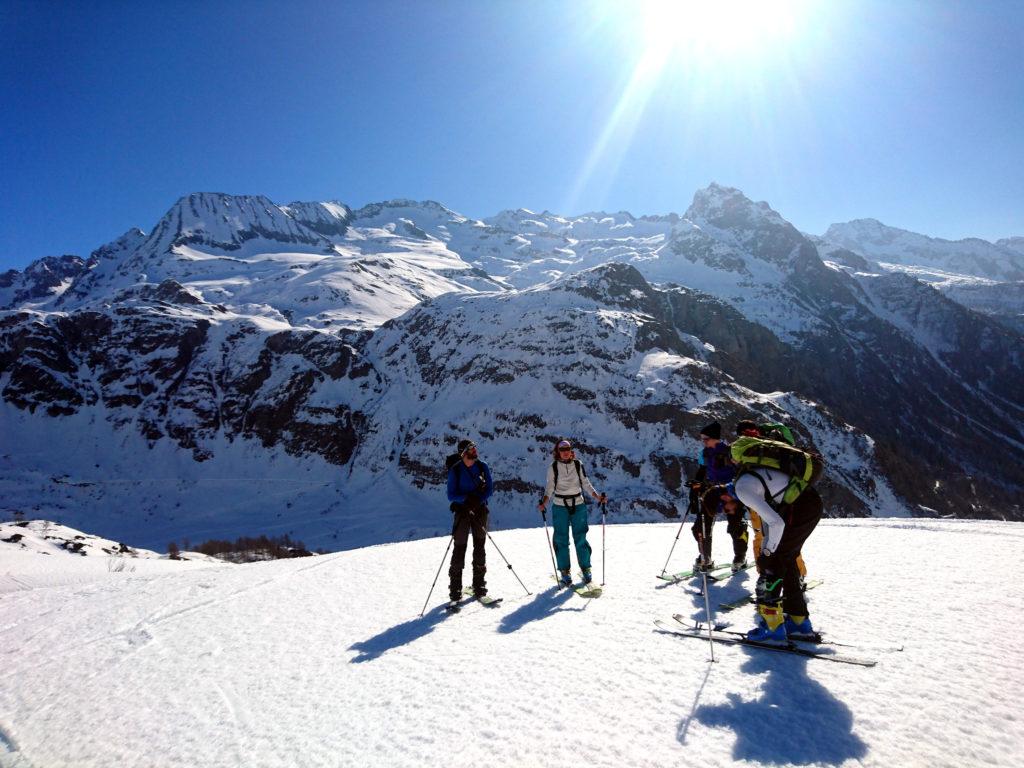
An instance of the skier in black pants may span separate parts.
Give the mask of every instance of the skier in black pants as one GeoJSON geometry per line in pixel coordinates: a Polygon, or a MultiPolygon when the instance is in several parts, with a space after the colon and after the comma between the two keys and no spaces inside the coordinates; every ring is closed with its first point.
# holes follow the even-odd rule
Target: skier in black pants
{"type": "Polygon", "coordinates": [[[717,514],[721,512],[726,515],[728,533],[732,539],[734,555],[732,562],[732,572],[735,573],[745,566],[748,546],[748,529],[744,516],[746,510],[736,497],[730,485],[716,485],[706,490],[700,498],[698,517],[693,529],[694,535],[703,546],[705,556],[709,562],[712,545],[712,527],[717,514]]]}
{"type": "Polygon", "coordinates": [[[451,464],[448,471],[447,492],[451,510],[454,514],[452,534],[454,538],[454,547],[449,572],[450,579],[449,598],[455,604],[462,597],[462,577],[469,534],[472,530],[473,546],[473,591],[477,599],[487,594],[485,579],[486,569],[486,555],[485,550],[489,509],[486,503],[493,492],[493,483],[489,467],[478,458],[476,445],[472,441],[463,440],[458,443],[458,459],[451,464]]]}
{"type": "Polygon", "coordinates": [[[791,504],[779,506],[777,512],[785,527],[773,552],[762,550],[758,560],[758,566],[761,574],[756,586],[756,597],[759,625],[748,633],[748,638],[764,642],[785,643],[790,638],[813,637],[814,631],[809,618],[806,600],[800,584],[800,572],[796,562],[804,543],[819,522],[823,512],[823,501],[814,487],[808,487],[791,504]]]}

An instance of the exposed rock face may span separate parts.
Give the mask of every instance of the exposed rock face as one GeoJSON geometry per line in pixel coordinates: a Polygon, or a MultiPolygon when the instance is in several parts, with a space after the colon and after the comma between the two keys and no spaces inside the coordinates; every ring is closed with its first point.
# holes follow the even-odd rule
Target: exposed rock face
{"type": "Polygon", "coordinates": [[[83,274],[89,267],[89,262],[71,254],[58,257],[46,257],[32,263],[22,272],[9,270],[0,274],[0,309],[12,309],[29,303],[46,302],[60,296],[76,278],[83,274]]]}

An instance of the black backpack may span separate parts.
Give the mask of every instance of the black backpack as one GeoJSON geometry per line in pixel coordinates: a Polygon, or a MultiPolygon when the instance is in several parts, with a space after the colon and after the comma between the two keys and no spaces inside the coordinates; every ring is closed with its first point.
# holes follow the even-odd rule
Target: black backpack
{"type": "Polygon", "coordinates": [[[445,475],[447,478],[447,475],[453,466],[461,460],[461,454],[457,453],[452,454],[448,455],[445,461],[445,475]]]}

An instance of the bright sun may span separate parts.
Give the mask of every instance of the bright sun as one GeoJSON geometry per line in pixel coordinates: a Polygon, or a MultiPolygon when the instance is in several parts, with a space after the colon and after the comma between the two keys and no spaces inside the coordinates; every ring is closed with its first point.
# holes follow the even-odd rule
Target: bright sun
{"type": "Polygon", "coordinates": [[[624,42],[623,51],[629,51],[623,62],[630,70],[573,186],[568,206],[573,207],[600,169],[618,168],[645,114],[645,108],[657,91],[662,108],[668,102],[679,104],[679,115],[695,112],[716,95],[732,98],[747,97],[752,104],[763,97],[769,73],[785,73],[805,42],[802,38],[821,9],[811,0],[593,0],[588,7],[608,38],[624,42]]]}
{"type": "Polygon", "coordinates": [[[639,14],[648,55],[657,58],[669,58],[678,55],[721,58],[725,56],[747,58],[793,42],[796,22],[800,14],[799,0],[640,0],[633,6],[639,14]]]}

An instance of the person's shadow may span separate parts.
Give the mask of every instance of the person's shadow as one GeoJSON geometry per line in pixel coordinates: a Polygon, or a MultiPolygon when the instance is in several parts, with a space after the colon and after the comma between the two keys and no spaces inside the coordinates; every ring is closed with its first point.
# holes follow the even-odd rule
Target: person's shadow
{"type": "Polygon", "coordinates": [[[729,694],[727,704],[701,706],[680,722],[677,734],[682,742],[692,718],[709,727],[732,729],[737,735],[731,758],[758,763],[791,764],[840,764],[846,760],[864,758],[868,747],[853,731],[853,717],[850,709],[819,683],[807,675],[807,663],[820,663],[794,655],[788,656],[770,651],[747,648],[749,656],[740,670],[750,674],[769,674],[760,698],[747,700],[736,694],[729,694]]]}
{"type": "Polygon", "coordinates": [[[410,643],[432,632],[435,626],[444,620],[449,615],[444,605],[434,608],[423,616],[394,626],[366,640],[357,642],[350,646],[349,650],[359,652],[349,663],[360,663],[377,659],[385,652],[410,643]]]}
{"type": "Polygon", "coordinates": [[[581,611],[585,609],[585,604],[575,608],[563,607],[574,595],[572,590],[553,586],[546,591],[537,593],[534,599],[502,617],[497,630],[500,634],[507,634],[520,629],[529,622],[541,620],[557,612],[566,610],[581,611]]]}

